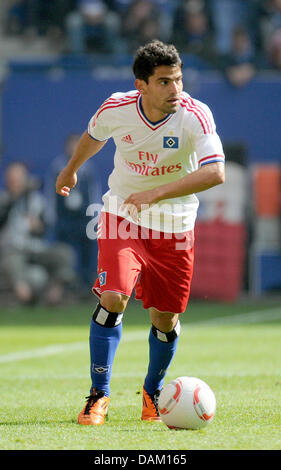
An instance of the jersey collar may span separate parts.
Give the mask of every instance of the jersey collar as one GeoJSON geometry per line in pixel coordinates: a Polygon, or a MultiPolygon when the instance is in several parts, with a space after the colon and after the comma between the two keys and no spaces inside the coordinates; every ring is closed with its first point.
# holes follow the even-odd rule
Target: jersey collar
{"type": "Polygon", "coordinates": [[[165,118],[155,122],[150,121],[146,116],[143,109],[141,101],[141,95],[139,95],[139,96],[136,103],[137,111],[139,115],[142,120],[150,129],[155,130],[164,125],[172,116],[172,114],[168,114],[165,118]]]}

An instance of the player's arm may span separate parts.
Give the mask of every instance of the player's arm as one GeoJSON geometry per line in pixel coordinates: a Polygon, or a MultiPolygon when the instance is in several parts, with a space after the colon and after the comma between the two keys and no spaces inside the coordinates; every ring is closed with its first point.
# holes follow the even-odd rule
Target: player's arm
{"type": "Polygon", "coordinates": [[[225,172],[224,163],[220,162],[215,162],[204,165],[197,170],[184,176],[178,180],[157,187],[151,190],[131,194],[124,202],[124,204],[131,204],[135,206],[139,212],[142,205],[148,205],[156,203],[164,199],[175,198],[192,194],[204,191],[224,182],[225,180],[225,172]]]}
{"type": "Polygon", "coordinates": [[[161,186],[156,188],[157,199],[159,200],[171,198],[174,198],[201,192],[220,184],[224,183],[225,179],[225,165],[221,162],[215,162],[204,165],[194,172],[190,173],[178,180],[161,186]]]}
{"type": "Polygon", "coordinates": [[[100,151],[107,141],[99,141],[94,139],[90,137],[86,130],[82,135],[79,141],[76,149],[73,155],[66,166],[59,174],[56,181],[56,192],[63,196],[69,196],[70,190],[76,185],[77,181],[77,172],[82,165],[91,157],[100,151]]]}

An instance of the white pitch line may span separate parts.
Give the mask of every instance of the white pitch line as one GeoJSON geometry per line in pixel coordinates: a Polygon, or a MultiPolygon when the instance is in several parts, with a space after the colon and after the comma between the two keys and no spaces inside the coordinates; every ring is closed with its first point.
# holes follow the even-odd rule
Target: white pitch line
{"type": "Polygon", "coordinates": [[[14,352],[3,355],[0,356],[0,363],[4,363],[36,358],[40,357],[44,357],[58,354],[63,352],[79,350],[84,349],[87,343],[85,342],[78,342],[76,343],[60,344],[56,344],[44,347],[31,350],[14,352]]]}
{"type": "MultiPolygon", "coordinates": [[[[67,352],[71,352],[79,350],[87,350],[88,346],[87,340],[82,342],[78,342],[61,344],[56,344],[40,348],[30,350],[13,352],[2,355],[0,355],[0,363],[5,363],[37,358],[41,357],[45,357],[67,352]]],[[[126,332],[124,335],[123,342],[128,342],[140,340],[144,340],[147,335],[144,330],[137,332],[126,332]]]]}
{"type": "MultiPolygon", "coordinates": [[[[207,320],[192,323],[188,325],[184,325],[183,329],[186,329],[207,326],[214,326],[234,324],[253,323],[277,320],[281,318],[281,307],[273,309],[268,309],[260,311],[255,311],[245,314],[241,314],[221,317],[217,317],[207,320]]],[[[0,355],[0,364],[49,356],[67,352],[71,352],[79,350],[87,350],[88,346],[87,340],[82,342],[77,342],[61,344],[56,344],[40,348],[30,350],[13,352],[2,355],[0,355]]],[[[128,342],[142,340],[146,339],[148,335],[148,330],[145,330],[136,332],[124,331],[122,342],[128,342]]]]}
{"type": "Polygon", "coordinates": [[[236,324],[255,323],[268,321],[272,321],[276,320],[281,319],[281,306],[276,308],[250,312],[227,316],[211,318],[211,319],[201,321],[192,323],[190,326],[194,327],[207,325],[210,326],[217,326],[225,324],[236,324]]]}

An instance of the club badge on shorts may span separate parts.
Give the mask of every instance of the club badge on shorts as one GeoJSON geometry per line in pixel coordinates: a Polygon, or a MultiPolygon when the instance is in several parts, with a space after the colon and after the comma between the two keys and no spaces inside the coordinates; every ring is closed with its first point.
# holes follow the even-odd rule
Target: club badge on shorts
{"type": "Polygon", "coordinates": [[[100,286],[102,286],[106,284],[107,271],[106,273],[105,271],[98,274],[98,275],[100,286]]]}

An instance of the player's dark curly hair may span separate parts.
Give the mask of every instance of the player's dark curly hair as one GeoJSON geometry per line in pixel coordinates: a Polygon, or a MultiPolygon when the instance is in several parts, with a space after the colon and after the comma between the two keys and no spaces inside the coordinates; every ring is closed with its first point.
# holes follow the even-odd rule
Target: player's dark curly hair
{"type": "Polygon", "coordinates": [[[139,47],[136,53],[134,60],[133,67],[133,71],[136,78],[141,79],[148,83],[149,78],[154,72],[154,68],[158,66],[164,65],[171,66],[178,66],[182,67],[183,65],[178,52],[174,45],[170,44],[165,44],[158,40],[153,40],[153,41],[143,46],[139,47]]]}

